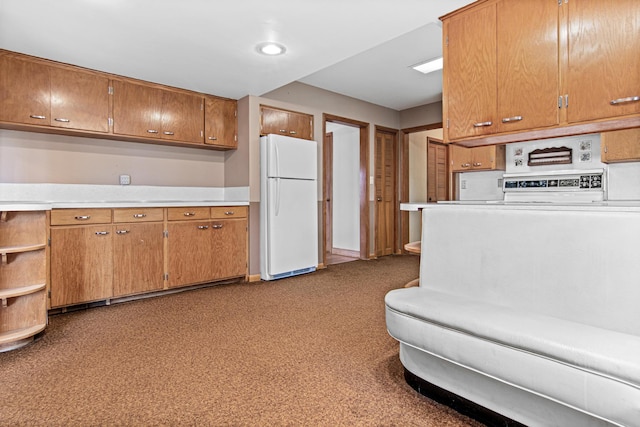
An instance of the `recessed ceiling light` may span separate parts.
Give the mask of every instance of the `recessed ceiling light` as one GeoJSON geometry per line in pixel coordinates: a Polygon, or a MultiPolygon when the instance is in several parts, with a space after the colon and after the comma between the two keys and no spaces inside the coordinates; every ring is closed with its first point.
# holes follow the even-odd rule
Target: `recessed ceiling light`
{"type": "Polygon", "coordinates": [[[422,73],[427,74],[439,70],[443,68],[443,57],[432,59],[412,66],[410,67],[422,73]]]}
{"type": "Polygon", "coordinates": [[[257,51],[262,54],[270,56],[275,56],[283,54],[286,52],[286,48],[282,45],[274,42],[265,42],[257,45],[257,51]]]}

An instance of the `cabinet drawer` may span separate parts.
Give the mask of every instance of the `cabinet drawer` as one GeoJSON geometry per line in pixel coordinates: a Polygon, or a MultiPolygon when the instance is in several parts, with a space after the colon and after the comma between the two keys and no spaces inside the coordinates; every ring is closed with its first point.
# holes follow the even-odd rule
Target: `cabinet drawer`
{"type": "Polygon", "coordinates": [[[183,220],[196,220],[209,219],[210,213],[210,207],[178,207],[174,208],[168,208],[168,221],[183,220]]]}
{"type": "Polygon", "coordinates": [[[141,222],[164,221],[164,208],[124,208],[122,209],[114,209],[113,214],[113,220],[115,223],[132,222],[141,222]]]}
{"type": "Polygon", "coordinates": [[[100,224],[111,223],[112,219],[112,209],[55,209],[51,211],[51,225],[71,225],[94,224],[100,224]]]}
{"type": "Polygon", "coordinates": [[[230,218],[243,218],[247,217],[247,206],[234,206],[230,207],[211,207],[211,218],[217,219],[230,218]]]}

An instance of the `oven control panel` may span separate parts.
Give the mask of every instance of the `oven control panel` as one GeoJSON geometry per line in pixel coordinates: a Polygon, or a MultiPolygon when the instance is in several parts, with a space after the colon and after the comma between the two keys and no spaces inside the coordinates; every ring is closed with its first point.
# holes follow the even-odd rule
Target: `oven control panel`
{"type": "Polygon", "coordinates": [[[523,190],[527,190],[534,191],[538,190],[555,191],[603,190],[602,176],[601,172],[596,174],[577,174],[568,176],[556,177],[534,177],[504,178],[504,191],[523,190]]]}

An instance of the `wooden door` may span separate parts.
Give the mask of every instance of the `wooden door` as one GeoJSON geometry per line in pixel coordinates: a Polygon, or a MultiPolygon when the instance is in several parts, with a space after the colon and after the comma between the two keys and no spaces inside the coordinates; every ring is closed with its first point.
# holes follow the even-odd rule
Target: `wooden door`
{"type": "Polygon", "coordinates": [[[113,279],[113,296],[129,295],[162,289],[164,282],[164,255],[163,251],[164,245],[163,235],[164,227],[163,223],[140,223],[136,224],[119,224],[115,226],[115,233],[113,239],[113,262],[114,266],[113,279]]]}
{"type": "Polygon", "coordinates": [[[395,231],[397,202],[396,183],[396,167],[397,163],[396,152],[396,138],[395,134],[376,130],[375,170],[376,214],[375,241],[376,241],[376,256],[382,256],[389,255],[395,252],[395,231]]]}
{"type": "Polygon", "coordinates": [[[51,81],[51,125],[58,127],[103,132],[109,132],[109,79],[101,75],[75,70],[52,67],[50,71],[51,81]]]}
{"type": "Polygon", "coordinates": [[[525,0],[513,1],[501,0],[497,6],[497,86],[498,98],[497,131],[506,132],[552,126],[559,124],[559,110],[557,102],[559,94],[558,54],[558,27],[559,7],[555,0],[525,0]]]}
{"type": "Polygon", "coordinates": [[[569,54],[567,76],[567,89],[569,104],[567,111],[567,118],[569,123],[634,114],[640,113],[640,38],[640,2],[636,0],[621,0],[611,3],[598,0],[582,0],[568,2],[569,14],[568,34],[569,54]]]}
{"type": "Polygon", "coordinates": [[[428,202],[433,202],[449,200],[449,174],[448,149],[446,145],[432,140],[428,137],[427,150],[427,198],[428,202]]]}
{"type": "Polygon", "coordinates": [[[107,299],[112,296],[112,272],[113,262],[112,255],[113,251],[112,234],[113,228],[111,224],[105,225],[65,227],[51,228],[51,306],[56,307],[107,299]]]}
{"type": "Polygon", "coordinates": [[[237,101],[218,98],[207,96],[205,99],[205,134],[204,143],[208,145],[214,145],[229,148],[237,148],[237,101]]]}
{"type": "Polygon", "coordinates": [[[199,95],[167,90],[162,90],[162,111],[161,122],[162,122],[160,135],[162,139],[177,141],[196,143],[203,143],[204,127],[204,116],[203,97],[199,95]]]}
{"type": "Polygon", "coordinates": [[[210,262],[212,265],[214,278],[219,279],[246,276],[247,272],[247,219],[231,219],[229,220],[218,220],[212,222],[212,252],[210,262]]]}
{"type": "Polygon", "coordinates": [[[327,264],[327,255],[332,253],[333,243],[333,206],[332,202],[333,194],[333,131],[325,134],[323,149],[323,176],[324,206],[324,223],[325,259],[325,264],[327,264]]]}
{"type": "Polygon", "coordinates": [[[167,256],[168,270],[168,287],[175,287],[205,282],[212,280],[214,259],[212,255],[212,230],[210,221],[183,221],[168,224],[167,256]]]}
{"type": "Polygon", "coordinates": [[[113,133],[132,136],[159,138],[161,130],[161,122],[163,91],[154,87],[122,81],[113,80],[113,133]]]}
{"type": "Polygon", "coordinates": [[[448,140],[488,134],[496,131],[497,98],[496,87],[496,4],[491,4],[455,17],[445,22],[445,48],[445,73],[446,83],[445,90],[447,119],[444,130],[448,140]]]}
{"type": "Polygon", "coordinates": [[[0,55],[0,121],[41,125],[50,125],[50,84],[49,67],[41,63],[18,58],[8,54],[0,55]]]}

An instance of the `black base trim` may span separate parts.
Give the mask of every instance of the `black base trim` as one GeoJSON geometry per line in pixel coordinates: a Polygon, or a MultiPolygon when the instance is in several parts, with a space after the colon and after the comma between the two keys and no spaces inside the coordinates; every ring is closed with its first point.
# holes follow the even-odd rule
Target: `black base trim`
{"type": "Polygon", "coordinates": [[[464,398],[431,383],[423,379],[412,373],[405,368],[404,373],[405,381],[415,390],[419,393],[435,401],[445,405],[466,416],[491,427],[526,427],[525,425],[513,420],[464,398]]]}

